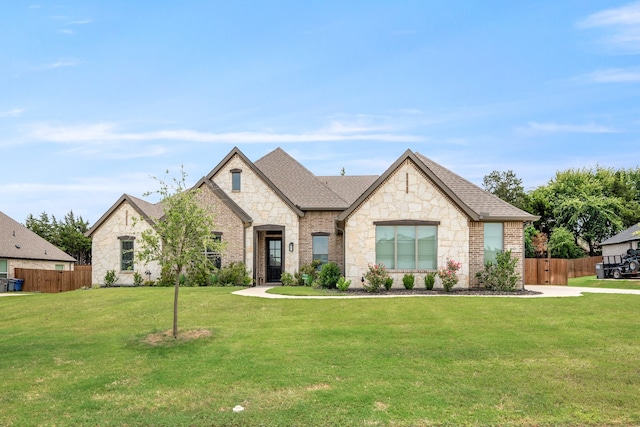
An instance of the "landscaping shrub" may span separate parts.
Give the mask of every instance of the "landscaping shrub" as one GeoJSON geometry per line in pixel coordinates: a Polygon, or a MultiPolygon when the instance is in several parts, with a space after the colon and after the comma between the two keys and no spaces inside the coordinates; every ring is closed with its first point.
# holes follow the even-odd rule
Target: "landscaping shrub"
{"type": "Polygon", "coordinates": [[[346,280],[346,278],[344,277],[340,277],[336,285],[337,289],[343,292],[347,290],[350,286],[351,284],[351,280],[346,280]]]}
{"type": "Polygon", "coordinates": [[[217,278],[217,270],[215,266],[211,261],[207,260],[207,262],[199,263],[195,266],[191,267],[187,272],[187,286],[215,286],[217,278]]]}
{"type": "Polygon", "coordinates": [[[457,275],[457,271],[461,268],[461,264],[451,259],[447,259],[446,267],[439,269],[438,275],[441,280],[443,287],[446,292],[450,292],[453,287],[457,284],[459,279],[457,275]]]}
{"type": "Polygon", "coordinates": [[[429,272],[424,278],[424,284],[426,289],[428,290],[432,290],[435,284],[435,278],[437,274],[436,272],[429,272]]]}
{"type": "Polygon", "coordinates": [[[415,280],[415,276],[412,274],[405,274],[402,279],[404,287],[408,290],[412,290],[414,288],[415,280]]]}
{"type": "Polygon", "coordinates": [[[387,277],[384,282],[384,288],[388,291],[392,288],[393,284],[393,278],[389,277],[387,277]]]}
{"type": "Polygon", "coordinates": [[[340,268],[337,264],[332,262],[329,262],[323,265],[318,276],[318,282],[322,288],[335,288],[338,281],[341,276],[341,272],[340,268]]]}
{"type": "Polygon", "coordinates": [[[298,284],[302,286],[311,286],[316,280],[318,276],[318,267],[323,263],[319,260],[315,260],[310,264],[306,264],[300,267],[300,271],[295,273],[295,278],[298,284]],[[304,275],[308,276],[309,280],[305,284],[304,275]]]}
{"type": "Polygon", "coordinates": [[[291,273],[287,272],[283,272],[280,279],[281,283],[285,286],[291,286],[295,284],[296,284],[296,282],[295,278],[291,273]]]}
{"type": "Polygon", "coordinates": [[[233,262],[228,265],[220,269],[217,274],[217,281],[220,286],[247,286],[252,283],[252,279],[243,262],[233,262]]]}
{"type": "Polygon", "coordinates": [[[497,253],[496,262],[486,261],[484,270],[476,274],[479,283],[489,290],[504,291],[515,291],[517,283],[520,279],[520,275],[516,271],[517,259],[511,257],[511,250],[497,253]]]}
{"type": "Polygon", "coordinates": [[[134,285],[138,286],[142,285],[144,280],[142,276],[138,271],[134,272],[133,279],[134,285]]]}
{"type": "Polygon", "coordinates": [[[363,284],[364,289],[368,292],[379,292],[382,286],[386,286],[387,278],[390,278],[385,266],[381,264],[369,264],[368,270],[364,275],[365,281],[363,284]]]}
{"type": "Polygon", "coordinates": [[[117,278],[115,270],[108,270],[105,275],[103,280],[106,287],[110,287],[114,285],[117,280],[117,278]]]}

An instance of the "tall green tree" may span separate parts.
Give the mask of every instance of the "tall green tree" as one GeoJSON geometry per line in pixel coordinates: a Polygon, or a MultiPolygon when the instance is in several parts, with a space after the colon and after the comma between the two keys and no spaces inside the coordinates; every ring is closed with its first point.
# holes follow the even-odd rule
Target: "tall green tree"
{"type": "Polygon", "coordinates": [[[526,210],[528,202],[528,197],[522,185],[522,180],[516,176],[514,172],[511,170],[501,172],[494,170],[489,174],[484,176],[483,181],[483,188],[487,191],[495,195],[501,199],[521,209],[526,210]]]}
{"type": "Polygon", "coordinates": [[[177,338],[178,334],[178,302],[180,282],[180,276],[187,267],[194,267],[208,263],[204,250],[220,252],[222,248],[221,243],[215,239],[213,232],[215,228],[213,215],[203,208],[199,200],[200,189],[186,187],[186,174],[183,168],[179,179],[174,178],[171,183],[155,178],[159,185],[159,190],[147,194],[156,194],[160,196],[164,214],[161,218],[157,220],[152,228],[141,233],[140,237],[141,243],[137,255],[143,262],[157,261],[164,270],[172,276],[174,283],[173,336],[177,338]]]}
{"type": "Polygon", "coordinates": [[[25,222],[25,226],[29,229],[76,259],[79,264],[91,264],[91,239],[84,234],[89,228],[89,223],[80,216],[76,217],[72,210],[61,220],[57,220],[53,214],[50,218],[46,212],[41,213],[37,218],[30,213],[25,222]]]}

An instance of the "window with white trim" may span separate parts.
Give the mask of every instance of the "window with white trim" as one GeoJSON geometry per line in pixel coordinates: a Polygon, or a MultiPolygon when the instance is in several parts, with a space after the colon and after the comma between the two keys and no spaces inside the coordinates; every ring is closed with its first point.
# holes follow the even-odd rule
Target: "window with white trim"
{"type": "Polygon", "coordinates": [[[495,262],[497,257],[497,254],[503,251],[503,223],[484,223],[484,262],[490,261],[495,262]]]}
{"type": "Polygon", "coordinates": [[[0,259],[0,278],[8,278],[8,260],[4,259],[0,259]]]}
{"type": "Polygon", "coordinates": [[[376,225],[376,263],[383,264],[389,269],[437,269],[437,225],[402,224],[400,225],[376,225]]]}

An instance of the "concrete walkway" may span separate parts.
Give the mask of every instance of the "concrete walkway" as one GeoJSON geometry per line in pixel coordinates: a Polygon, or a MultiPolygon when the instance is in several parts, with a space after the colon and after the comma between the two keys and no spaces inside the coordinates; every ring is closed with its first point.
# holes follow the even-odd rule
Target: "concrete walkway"
{"type": "MultiPolygon", "coordinates": [[[[488,295],[483,297],[529,298],[554,297],[576,297],[581,296],[585,293],[616,294],[629,294],[640,295],[640,290],[614,289],[559,286],[545,285],[527,285],[525,289],[542,293],[538,295],[515,295],[511,296],[505,295],[488,295]]],[[[258,286],[248,288],[233,292],[233,294],[244,296],[278,299],[334,299],[357,298],[379,298],[379,296],[369,296],[365,295],[349,296],[297,296],[270,294],[265,291],[274,287],[272,286],[258,286]]],[[[385,297],[389,298],[414,297],[418,296],[423,297],[436,297],[442,295],[390,295],[385,297]]]]}

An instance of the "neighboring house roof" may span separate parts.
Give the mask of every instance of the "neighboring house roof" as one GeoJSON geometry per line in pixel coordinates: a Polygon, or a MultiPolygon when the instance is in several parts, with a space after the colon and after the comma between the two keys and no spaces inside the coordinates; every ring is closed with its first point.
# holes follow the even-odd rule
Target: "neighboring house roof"
{"type": "Polygon", "coordinates": [[[68,262],[75,262],[77,260],[29,229],[0,211],[0,258],[42,260],[68,262]]]}
{"type": "Polygon", "coordinates": [[[640,233],[640,224],[636,224],[623,231],[618,234],[611,237],[600,243],[600,246],[610,245],[640,240],[640,235],[634,235],[634,233],[640,233]]]}
{"type": "Polygon", "coordinates": [[[408,150],[393,164],[346,210],[339,215],[337,219],[342,222],[354,211],[392,174],[407,160],[411,160],[421,171],[467,215],[473,220],[478,221],[533,221],[540,218],[515,207],[463,178],[420,154],[408,150]]]}
{"type": "Polygon", "coordinates": [[[351,204],[333,191],[321,180],[279,147],[255,162],[255,166],[276,186],[281,190],[283,194],[301,210],[344,210],[351,204]]]}
{"type": "Polygon", "coordinates": [[[134,208],[143,219],[152,225],[160,218],[164,215],[162,204],[158,203],[154,204],[127,194],[123,194],[111,207],[85,234],[89,238],[110,215],[126,201],[134,208]]]}

